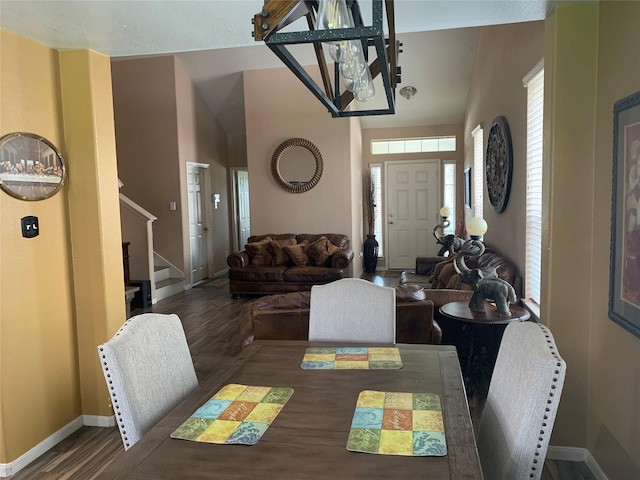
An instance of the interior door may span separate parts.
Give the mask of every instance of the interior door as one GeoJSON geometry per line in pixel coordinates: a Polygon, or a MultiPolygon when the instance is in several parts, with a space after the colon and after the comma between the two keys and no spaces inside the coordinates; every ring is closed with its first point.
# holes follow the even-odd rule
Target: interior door
{"type": "Polygon", "coordinates": [[[433,227],[438,224],[438,213],[440,206],[440,161],[419,161],[417,162],[386,162],[386,196],[388,269],[415,269],[415,257],[420,256],[437,255],[438,247],[432,235],[433,227]]]}
{"type": "Polygon", "coordinates": [[[204,222],[203,194],[204,186],[204,172],[207,170],[195,164],[188,164],[187,169],[188,194],[189,204],[189,225],[191,257],[191,266],[192,284],[198,282],[208,277],[208,264],[206,240],[206,230],[204,222]]]}
{"type": "Polygon", "coordinates": [[[250,227],[249,187],[249,182],[248,171],[244,170],[236,170],[236,182],[237,230],[237,250],[242,250],[251,234],[250,227]]]}

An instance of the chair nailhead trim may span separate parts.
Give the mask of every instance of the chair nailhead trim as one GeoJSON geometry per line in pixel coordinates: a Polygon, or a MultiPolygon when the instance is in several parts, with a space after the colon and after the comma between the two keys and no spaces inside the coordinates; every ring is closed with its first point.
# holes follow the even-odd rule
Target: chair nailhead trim
{"type": "MultiPolygon", "coordinates": [[[[549,330],[543,324],[537,324],[543,331],[547,341],[550,351],[550,353],[558,359],[556,365],[557,369],[553,372],[557,375],[561,374],[559,368],[562,366],[561,359],[554,344],[549,330]]],[[[546,402],[548,406],[553,403],[554,397],[553,389],[554,391],[557,387],[558,377],[553,377],[550,388],[549,397],[546,402]]],[[[545,428],[540,429],[539,443],[536,447],[538,451],[534,452],[534,457],[540,456],[540,452],[546,431],[545,428]]],[[[536,465],[538,462],[537,458],[534,458],[531,468],[530,478],[536,478],[536,465]]],[[[546,406],[543,418],[542,427],[548,427],[547,426],[548,414],[550,412],[550,408],[546,406]]]]}
{"type": "MultiPolygon", "coordinates": [[[[118,399],[113,387],[111,380],[108,380],[110,395],[112,402],[112,406],[116,415],[120,432],[124,443],[127,449],[131,446],[126,435],[126,429],[118,403],[118,399]]],[[[103,369],[107,378],[111,377],[107,364],[105,354],[102,355],[103,363],[103,369]]],[[[119,336],[122,331],[126,328],[134,317],[126,321],[114,336],[115,337],[119,336]]],[[[102,352],[105,350],[101,347],[98,351],[102,352]]]]}

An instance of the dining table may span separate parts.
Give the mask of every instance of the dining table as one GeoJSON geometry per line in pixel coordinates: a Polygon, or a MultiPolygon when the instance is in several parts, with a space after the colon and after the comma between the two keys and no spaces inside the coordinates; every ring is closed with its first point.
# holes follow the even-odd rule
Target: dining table
{"type": "Polygon", "coordinates": [[[361,347],[366,346],[349,343],[263,340],[255,342],[234,357],[221,357],[217,365],[182,402],[162,419],[135,444],[102,472],[98,479],[156,480],[165,479],[246,479],[250,478],[291,479],[479,479],[483,478],[465,389],[455,347],[441,345],[395,344],[400,354],[402,367],[393,369],[304,369],[301,365],[307,349],[325,347],[361,347]],[[439,456],[391,455],[351,451],[346,448],[359,395],[364,391],[426,393],[439,395],[447,452],[439,456]],[[172,438],[172,433],[217,392],[229,384],[291,388],[294,392],[257,442],[251,445],[208,443],[172,438]]]}

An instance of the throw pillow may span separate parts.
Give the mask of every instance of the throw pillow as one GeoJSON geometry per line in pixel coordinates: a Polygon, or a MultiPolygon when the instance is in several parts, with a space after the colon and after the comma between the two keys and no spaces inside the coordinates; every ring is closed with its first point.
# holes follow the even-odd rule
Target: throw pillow
{"type": "Polygon", "coordinates": [[[315,265],[323,267],[331,256],[340,250],[340,248],[334,245],[324,236],[323,236],[309,245],[306,251],[309,257],[313,259],[315,265]]]}
{"type": "Polygon", "coordinates": [[[428,279],[432,284],[434,289],[438,287],[436,286],[440,283],[439,281],[439,277],[442,270],[444,266],[450,264],[457,255],[458,254],[452,254],[447,259],[440,262],[436,264],[433,271],[431,275],[428,279]]]}
{"type": "Polygon", "coordinates": [[[450,279],[455,275],[457,275],[457,271],[456,273],[453,262],[444,265],[442,269],[438,278],[438,286],[435,288],[447,288],[450,279]]]}
{"type": "Polygon", "coordinates": [[[272,264],[273,255],[270,249],[271,237],[266,237],[258,242],[249,243],[245,245],[245,249],[251,258],[251,264],[257,266],[267,266],[272,264]]]}
{"type": "Polygon", "coordinates": [[[306,240],[301,243],[293,245],[285,245],[283,248],[290,260],[297,266],[305,266],[309,264],[310,260],[309,256],[305,253],[305,249],[308,245],[308,241],[306,240]]]}
{"type": "Polygon", "coordinates": [[[295,238],[288,238],[290,239],[276,240],[272,240],[270,243],[270,248],[273,255],[272,265],[275,266],[283,265],[288,262],[288,258],[283,248],[288,245],[295,245],[297,242],[295,238]]]}
{"type": "Polygon", "coordinates": [[[447,289],[460,290],[465,290],[464,286],[465,287],[468,287],[468,285],[464,284],[461,279],[460,275],[456,274],[451,276],[447,283],[446,287],[447,289]]]}

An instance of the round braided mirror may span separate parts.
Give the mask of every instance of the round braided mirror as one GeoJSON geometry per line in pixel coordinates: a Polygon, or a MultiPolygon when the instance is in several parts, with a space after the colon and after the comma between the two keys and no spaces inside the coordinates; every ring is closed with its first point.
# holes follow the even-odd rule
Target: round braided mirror
{"type": "Polygon", "coordinates": [[[271,164],[271,170],[273,178],[280,188],[291,193],[302,193],[310,190],[319,182],[323,169],[323,162],[321,154],[318,148],[308,140],[300,138],[292,138],[280,144],[273,153],[271,164]]]}

